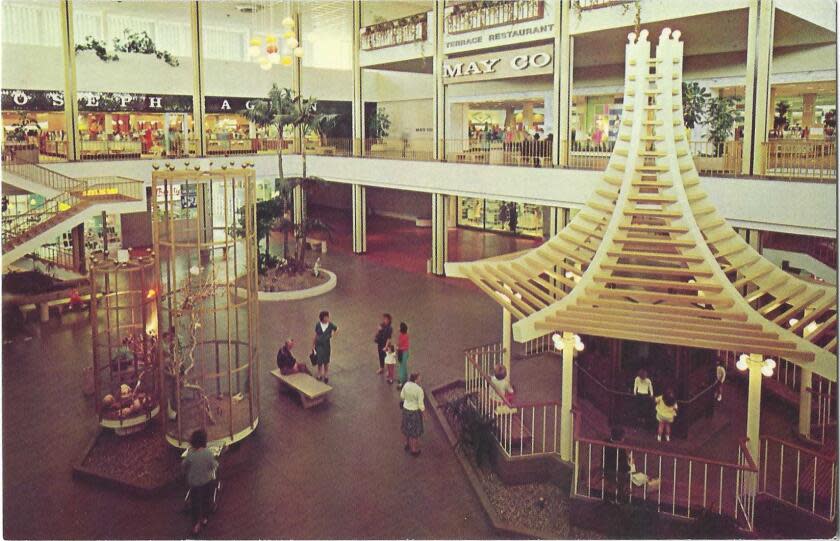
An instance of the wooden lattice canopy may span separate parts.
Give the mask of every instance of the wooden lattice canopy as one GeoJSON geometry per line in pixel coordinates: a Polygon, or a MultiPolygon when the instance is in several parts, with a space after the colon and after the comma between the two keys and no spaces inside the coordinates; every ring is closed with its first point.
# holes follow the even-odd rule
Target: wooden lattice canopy
{"type": "Polygon", "coordinates": [[[558,329],[598,336],[783,357],[835,382],[837,378],[836,286],[804,280],[779,269],[748,245],[717,211],[701,187],[686,137],[681,96],[683,46],[678,33],[664,30],[653,59],[646,31],[637,38],[631,34],[626,50],[623,110],[618,135],[608,166],[584,207],[564,229],[538,248],[500,258],[446,265],[446,275],[468,278],[518,318],[512,329],[516,341],[525,341],[558,329]]]}

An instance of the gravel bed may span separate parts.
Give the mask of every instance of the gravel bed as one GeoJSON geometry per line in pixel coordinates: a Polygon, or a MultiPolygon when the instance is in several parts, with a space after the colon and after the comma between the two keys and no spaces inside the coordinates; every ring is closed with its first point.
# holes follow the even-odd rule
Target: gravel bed
{"type": "Polygon", "coordinates": [[[147,428],[140,432],[124,436],[119,436],[110,431],[102,431],[93,447],[82,463],[83,467],[101,476],[116,479],[127,484],[146,489],[152,489],[168,484],[175,480],[180,473],[180,460],[179,453],[165,441],[159,421],[153,421],[147,428]]]}
{"type": "MultiPolygon", "coordinates": [[[[465,451],[457,450],[473,467],[481,483],[484,492],[501,519],[513,525],[551,534],[553,538],[568,539],[605,539],[603,535],[594,531],[581,529],[571,525],[569,497],[568,493],[555,483],[551,482],[510,485],[506,484],[495,474],[490,466],[476,467],[474,454],[469,450],[465,451]]],[[[441,405],[459,398],[466,393],[461,385],[435,393],[435,398],[441,405]]]]}

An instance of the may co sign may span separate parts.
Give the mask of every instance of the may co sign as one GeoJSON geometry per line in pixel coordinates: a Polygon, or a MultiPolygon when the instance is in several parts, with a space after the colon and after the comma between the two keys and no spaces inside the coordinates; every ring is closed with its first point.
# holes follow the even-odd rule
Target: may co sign
{"type": "Polygon", "coordinates": [[[553,74],[552,49],[551,45],[542,46],[468,57],[451,58],[444,61],[442,67],[445,84],[490,80],[548,74],[553,74]]]}

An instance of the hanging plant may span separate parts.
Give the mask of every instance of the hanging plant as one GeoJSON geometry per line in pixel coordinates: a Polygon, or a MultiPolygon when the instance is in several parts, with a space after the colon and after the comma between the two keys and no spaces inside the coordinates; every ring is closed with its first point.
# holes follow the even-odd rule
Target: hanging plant
{"type": "Polygon", "coordinates": [[[170,52],[163,50],[158,50],[151,38],[146,31],[142,31],[135,33],[131,33],[128,29],[124,29],[124,42],[119,38],[114,38],[114,47],[115,51],[130,53],[151,54],[162,60],[169,65],[175,67],[179,66],[179,61],[170,52]]]}
{"type": "Polygon", "coordinates": [[[89,35],[87,35],[83,44],[77,44],[75,48],[76,54],[83,51],[90,50],[94,51],[97,57],[104,62],[114,61],[118,61],[119,57],[115,54],[109,56],[104,42],[98,40],[89,35]]]}

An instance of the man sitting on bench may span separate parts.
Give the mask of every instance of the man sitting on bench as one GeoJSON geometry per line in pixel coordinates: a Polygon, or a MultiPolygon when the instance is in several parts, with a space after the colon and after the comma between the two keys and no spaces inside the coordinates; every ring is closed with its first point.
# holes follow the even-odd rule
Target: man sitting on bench
{"type": "Polygon", "coordinates": [[[311,375],[310,369],[295,359],[291,351],[295,343],[294,339],[288,338],[278,352],[276,360],[278,368],[283,375],[287,375],[297,373],[303,373],[311,375]]]}

